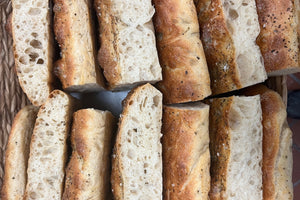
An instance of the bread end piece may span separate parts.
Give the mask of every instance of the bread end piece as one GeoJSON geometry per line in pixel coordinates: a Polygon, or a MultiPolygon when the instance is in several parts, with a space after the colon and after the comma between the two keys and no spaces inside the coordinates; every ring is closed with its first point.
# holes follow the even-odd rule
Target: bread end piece
{"type": "Polygon", "coordinates": [[[32,106],[27,106],[22,108],[15,117],[13,122],[6,149],[5,158],[5,172],[3,180],[3,184],[1,194],[1,199],[4,200],[19,199],[23,199],[24,194],[25,190],[25,186],[27,181],[27,168],[29,153],[30,141],[34,126],[38,111],[38,107],[32,106]]]}
{"type": "Polygon", "coordinates": [[[16,0],[11,2],[13,7],[12,16],[12,29],[14,53],[16,70],[21,87],[26,94],[28,98],[34,105],[39,106],[45,102],[53,89],[54,78],[52,74],[53,66],[53,55],[54,51],[53,46],[53,36],[51,28],[51,11],[49,7],[49,1],[26,1],[16,0]]]}
{"type": "Polygon", "coordinates": [[[118,131],[113,152],[112,165],[112,173],[111,180],[114,197],[116,200],[125,199],[162,199],[162,149],[160,141],[161,135],[162,101],[162,94],[150,84],[145,84],[134,89],[130,92],[124,101],[124,109],[120,118],[118,131]]]}
{"type": "Polygon", "coordinates": [[[103,111],[92,109],[83,109],[74,113],[71,138],[72,148],[73,150],[71,158],[66,169],[66,181],[63,199],[104,199],[102,200],[111,199],[110,180],[111,147],[112,147],[111,141],[113,134],[114,126],[116,125],[116,121],[113,115],[108,111],[103,111]]]}
{"type": "Polygon", "coordinates": [[[162,131],[163,135],[162,143],[163,141],[163,190],[164,198],[168,199],[177,200],[183,199],[190,200],[196,199],[207,200],[210,187],[210,163],[209,140],[209,106],[199,102],[195,103],[170,105],[171,106],[164,106],[162,131]]]}
{"type": "Polygon", "coordinates": [[[263,193],[264,199],[274,199],[278,200],[282,199],[291,200],[293,199],[292,168],[292,133],[288,125],[286,118],[287,117],[286,108],[279,94],[272,90],[262,85],[258,85],[246,89],[244,94],[249,95],[255,95],[260,94],[261,98],[262,114],[263,118],[262,122],[263,126],[263,159],[262,163],[263,181],[263,193]]]}

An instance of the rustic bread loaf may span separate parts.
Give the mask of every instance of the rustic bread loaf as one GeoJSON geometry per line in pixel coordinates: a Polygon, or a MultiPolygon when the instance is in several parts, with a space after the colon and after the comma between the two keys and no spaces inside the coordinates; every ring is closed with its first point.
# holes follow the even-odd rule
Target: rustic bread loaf
{"type": "Polygon", "coordinates": [[[16,70],[20,84],[29,99],[34,105],[39,106],[45,102],[53,88],[52,84],[53,80],[52,72],[53,66],[53,39],[51,27],[51,11],[49,7],[49,1],[43,1],[39,0],[35,1],[23,0],[12,0],[12,33],[14,42],[13,45],[16,70]]]}
{"type": "Polygon", "coordinates": [[[228,199],[240,200],[243,199],[249,199],[262,200],[262,172],[261,168],[262,152],[262,115],[259,95],[251,97],[242,97],[234,96],[226,98],[213,99],[211,102],[210,113],[210,142],[211,164],[211,188],[209,196],[211,200],[228,199]]]}
{"type": "Polygon", "coordinates": [[[193,104],[177,104],[169,106],[164,106],[162,131],[163,137],[162,141],[163,151],[163,193],[164,199],[171,200],[196,200],[208,200],[208,195],[210,188],[210,163],[209,140],[209,106],[198,102],[193,104]]]}
{"type": "Polygon", "coordinates": [[[1,200],[23,200],[24,193],[27,180],[27,173],[26,173],[29,154],[30,141],[38,111],[38,107],[32,106],[26,106],[18,112],[14,119],[8,141],[6,149],[5,160],[5,174],[3,179],[3,183],[1,195],[1,200]]]}
{"type": "Polygon", "coordinates": [[[263,196],[265,200],[293,200],[292,168],[293,164],[292,149],[292,133],[287,123],[286,118],[287,117],[286,108],[279,94],[262,85],[247,88],[244,93],[247,95],[255,95],[260,94],[261,98],[263,133],[263,158],[262,162],[263,184],[263,196]]]}
{"type": "Polygon", "coordinates": [[[164,103],[169,104],[201,100],[210,95],[211,95],[209,74],[208,72],[206,60],[201,41],[200,42],[199,27],[195,6],[192,0],[186,0],[182,1],[178,0],[153,0],[156,10],[154,20],[154,24],[156,33],[157,43],[160,61],[163,71],[163,80],[157,85],[164,95],[164,103]]]}
{"type": "Polygon", "coordinates": [[[297,72],[300,72],[299,57],[298,41],[297,32],[297,9],[296,5],[299,4],[298,0],[256,0],[257,6],[258,17],[261,29],[259,36],[257,39],[257,43],[260,47],[264,60],[265,68],[269,76],[275,76],[289,74],[297,72]]]}
{"type": "Polygon", "coordinates": [[[120,118],[118,131],[112,159],[112,175],[111,180],[114,197],[115,200],[125,200],[142,199],[146,200],[157,199],[155,200],[162,199],[162,149],[160,141],[161,135],[162,101],[162,94],[150,84],[146,84],[133,89],[124,101],[124,109],[120,118]]]}
{"type": "Polygon", "coordinates": [[[263,82],[267,78],[260,50],[256,43],[256,39],[260,31],[256,9],[255,0],[238,0],[234,1],[216,0],[209,1],[199,1],[197,8],[201,30],[201,38],[203,43],[209,69],[210,73],[212,92],[214,94],[218,94],[228,92],[261,82],[263,82]]]}
{"type": "Polygon", "coordinates": [[[109,89],[119,90],[127,88],[131,88],[139,84],[147,82],[154,83],[162,79],[161,70],[158,58],[152,21],[152,17],[154,13],[154,9],[151,4],[151,0],[132,1],[110,0],[95,0],[95,5],[100,26],[99,34],[99,38],[101,45],[98,55],[99,62],[104,71],[104,75],[109,85],[109,89]]]}
{"type": "Polygon", "coordinates": [[[74,99],[70,96],[63,92],[55,89],[50,95],[44,105],[42,105],[38,113],[32,137],[31,139],[30,150],[27,173],[28,177],[24,200],[37,199],[41,200],[44,199],[61,199],[63,190],[65,172],[66,152],[67,148],[66,141],[70,127],[72,114],[74,107],[74,99]]]}
{"type": "Polygon", "coordinates": [[[53,10],[55,14],[54,17],[54,33],[61,49],[61,59],[56,62],[55,71],[62,83],[63,88],[69,91],[78,92],[86,92],[102,90],[104,86],[104,79],[101,73],[95,57],[96,55],[95,42],[91,10],[92,8],[91,0],[54,0],[55,4],[53,10]]]}
{"type": "Polygon", "coordinates": [[[95,199],[106,200],[111,199],[110,180],[110,159],[112,146],[111,141],[115,124],[115,120],[113,116],[110,112],[91,109],[84,109],[74,112],[71,138],[72,148],[73,150],[71,158],[66,169],[66,180],[63,198],[67,200],[72,199],[78,199],[82,200],[86,199],[95,199]]]}

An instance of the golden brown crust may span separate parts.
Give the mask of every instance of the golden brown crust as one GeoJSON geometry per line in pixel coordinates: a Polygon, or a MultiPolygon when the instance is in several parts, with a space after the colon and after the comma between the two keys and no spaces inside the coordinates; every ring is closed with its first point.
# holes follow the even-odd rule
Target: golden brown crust
{"type": "Polygon", "coordinates": [[[257,43],[261,50],[264,60],[265,69],[269,75],[281,75],[295,72],[300,70],[298,54],[297,28],[296,19],[296,12],[294,4],[294,0],[276,1],[278,0],[256,0],[257,9],[260,26],[261,31],[257,39],[257,43]]]}
{"type": "Polygon", "coordinates": [[[64,89],[79,90],[95,90],[98,84],[100,89],[105,85],[95,58],[95,43],[94,34],[92,26],[90,1],[86,1],[84,6],[87,13],[80,13],[80,6],[75,0],[54,0],[55,4],[53,8],[54,14],[54,32],[59,45],[61,49],[61,59],[56,62],[54,71],[61,81],[64,89]],[[94,88],[85,88],[85,84],[95,84],[94,88]],[[86,47],[81,46],[78,40],[87,42],[86,47]],[[86,27],[81,27],[82,23],[87,24],[86,27]],[[78,31],[81,28],[86,30],[78,31]],[[87,15],[85,16],[79,16],[81,15],[87,15]],[[78,87],[84,87],[82,89],[78,87]]]}
{"type": "Polygon", "coordinates": [[[162,129],[163,137],[162,144],[163,142],[163,175],[164,187],[163,191],[164,199],[180,200],[181,199],[191,200],[198,199],[208,199],[208,194],[210,187],[210,176],[209,172],[210,160],[209,147],[208,120],[209,110],[208,106],[200,110],[178,109],[180,108],[164,106],[163,123],[162,129]]]}
{"type": "Polygon", "coordinates": [[[209,75],[202,45],[199,34],[199,29],[195,7],[192,0],[178,1],[180,0],[154,0],[154,2],[156,13],[153,19],[154,24],[157,37],[157,43],[159,56],[163,74],[163,80],[157,85],[164,95],[164,103],[169,104],[201,100],[210,95],[211,93],[209,75]]]}
{"type": "Polygon", "coordinates": [[[71,140],[73,151],[70,161],[66,169],[66,181],[63,199],[80,199],[85,198],[87,199],[92,197],[98,199],[107,199],[111,196],[110,192],[109,177],[110,172],[107,163],[110,163],[108,159],[111,153],[111,145],[112,131],[114,123],[114,117],[109,113],[101,113],[103,116],[102,120],[99,112],[91,109],[82,109],[73,114],[74,123],[73,121],[71,140]],[[97,139],[101,138],[104,140],[100,140],[95,143],[91,143],[91,137],[97,139]],[[97,154],[92,154],[98,146],[102,148],[97,149],[97,154]],[[96,155],[100,155],[102,160],[97,160],[96,155]],[[91,167],[97,168],[100,171],[94,171],[91,167]],[[102,129],[105,128],[104,132],[99,133],[102,129]],[[91,166],[91,163],[95,163],[96,166],[91,166]],[[95,134],[90,136],[86,134],[95,134]],[[101,136],[97,135],[99,134],[104,134],[101,136]],[[99,121],[104,120],[106,121],[99,121]]]}
{"type": "Polygon", "coordinates": [[[226,177],[228,166],[229,159],[230,155],[230,146],[229,141],[230,143],[229,126],[229,110],[231,109],[233,101],[233,97],[226,98],[220,98],[209,101],[210,105],[210,115],[209,119],[210,123],[209,125],[210,139],[211,166],[211,189],[209,193],[210,200],[217,200],[222,199],[225,194],[226,190],[226,177]]]}
{"type": "Polygon", "coordinates": [[[225,15],[222,8],[222,4],[221,0],[210,0],[212,1],[199,2],[197,6],[198,17],[200,25],[201,33],[201,39],[203,43],[204,48],[210,74],[211,82],[211,86],[213,94],[218,94],[242,88],[237,69],[237,64],[235,60],[235,49],[234,44],[225,21],[225,15]]]}
{"type": "Polygon", "coordinates": [[[26,172],[29,153],[30,139],[33,131],[34,125],[37,115],[38,107],[32,106],[27,106],[20,110],[17,114],[14,119],[8,141],[5,156],[5,174],[3,180],[3,184],[1,192],[1,199],[4,200],[19,199],[23,199],[24,192],[27,179],[26,172]],[[16,175],[22,177],[15,177],[16,175]]]}
{"type": "Polygon", "coordinates": [[[112,88],[116,87],[117,83],[121,81],[120,65],[119,67],[120,59],[119,54],[116,52],[119,52],[117,42],[118,44],[117,37],[118,30],[116,24],[119,19],[112,14],[112,1],[108,0],[95,0],[95,7],[99,24],[99,39],[101,46],[98,52],[98,61],[103,70],[104,75],[110,86],[112,88]]]}
{"type": "MultiPolygon", "coordinates": [[[[261,100],[262,111],[263,137],[263,158],[262,162],[263,182],[263,196],[265,200],[276,200],[276,192],[281,193],[289,193],[290,199],[292,199],[292,188],[290,188],[291,177],[286,177],[283,183],[277,182],[278,178],[276,176],[277,171],[279,171],[280,166],[277,165],[280,156],[280,151],[285,151],[280,149],[280,143],[282,139],[282,135],[285,130],[290,128],[288,126],[284,127],[286,123],[286,109],[282,99],[279,94],[274,91],[269,89],[261,84],[245,89],[244,94],[249,95],[255,95],[260,94],[261,100]],[[283,192],[282,187],[285,187],[283,192]]],[[[288,162],[286,160],[286,168],[290,167],[288,162]]]]}

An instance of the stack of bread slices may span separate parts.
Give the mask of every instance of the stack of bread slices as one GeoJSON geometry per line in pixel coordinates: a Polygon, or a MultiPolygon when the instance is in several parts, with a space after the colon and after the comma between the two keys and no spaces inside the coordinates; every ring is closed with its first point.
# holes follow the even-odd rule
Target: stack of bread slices
{"type": "Polygon", "coordinates": [[[143,0],[136,1],[122,0],[62,0],[46,1],[12,0],[11,28],[13,40],[16,70],[20,84],[32,104],[21,109],[14,120],[6,149],[5,174],[1,192],[1,199],[75,199],[156,200],[207,199],[270,200],[293,199],[292,172],[291,132],[286,121],[286,109],[281,96],[266,86],[265,81],[271,76],[281,76],[292,73],[300,72],[297,21],[300,6],[292,0],[143,0]],[[120,114],[108,109],[118,105],[86,105],[81,98],[93,93],[104,95],[119,91],[130,91],[122,104],[123,108],[120,114]]]}

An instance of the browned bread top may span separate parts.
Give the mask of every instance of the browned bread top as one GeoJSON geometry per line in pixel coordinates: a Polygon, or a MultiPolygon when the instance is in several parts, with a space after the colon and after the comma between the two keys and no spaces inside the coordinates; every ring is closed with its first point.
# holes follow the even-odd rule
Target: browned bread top
{"type": "Polygon", "coordinates": [[[209,114],[209,106],[198,102],[193,104],[179,104],[168,106],[164,106],[162,131],[163,137],[162,141],[163,145],[163,174],[164,190],[163,188],[164,199],[180,200],[183,199],[190,200],[199,199],[204,200],[208,199],[208,194],[210,187],[210,175],[209,171],[210,167],[209,136],[208,128],[209,114]]]}
{"type": "Polygon", "coordinates": [[[92,109],[83,109],[74,113],[71,137],[72,148],[73,150],[71,158],[66,169],[66,179],[63,199],[99,199],[104,200],[111,199],[110,182],[110,173],[111,141],[115,124],[115,120],[111,112],[92,109]]]}
{"type": "Polygon", "coordinates": [[[14,119],[8,141],[5,156],[5,174],[3,180],[3,184],[1,192],[1,200],[19,200],[23,199],[25,188],[27,181],[27,164],[29,155],[29,151],[30,141],[38,111],[38,107],[32,106],[26,106],[20,110],[14,119]]]}
{"type": "Polygon", "coordinates": [[[92,8],[90,0],[86,1],[66,0],[55,0],[53,10],[55,14],[54,17],[54,32],[59,45],[61,49],[61,59],[55,63],[55,72],[61,81],[64,89],[71,91],[78,91],[76,92],[89,91],[102,90],[104,86],[104,81],[98,65],[95,58],[96,53],[95,46],[95,42],[91,10],[92,8]]]}
{"type": "Polygon", "coordinates": [[[182,1],[178,0],[154,0],[154,4],[156,9],[156,13],[154,17],[154,23],[156,34],[157,43],[160,61],[163,71],[163,80],[157,84],[164,95],[164,103],[169,104],[201,100],[210,95],[211,94],[210,85],[210,80],[205,57],[199,34],[199,28],[195,6],[192,0],[186,0],[182,1]]]}
{"type": "Polygon", "coordinates": [[[221,4],[222,4],[221,0],[212,0],[210,4],[206,5],[202,5],[200,0],[197,7],[197,11],[199,15],[199,20],[201,27],[201,38],[203,42],[206,57],[209,69],[211,80],[211,85],[213,94],[217,94],[226,92],[234,90],[242,87],[236,66],[237,64],[235,58],[235,47],[230,33],[226,24],[225,17],[221,4]],[[204,9],[203,6],[208,6],[204,9]]]}
{"type": "Polygon", "coordinates": [[[294,0],[256,0],[258,16],[260,25],[261,31],[257,39],[257,43],[260,47],[264,60],[265,68],[268,74],[273,76],[287,74],[291,73],[300,72],[300,69],[298,53],[297,25],[296,12],[296,8],[294,5],[294,0]]]}

